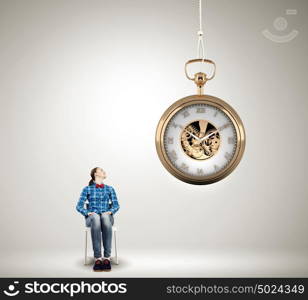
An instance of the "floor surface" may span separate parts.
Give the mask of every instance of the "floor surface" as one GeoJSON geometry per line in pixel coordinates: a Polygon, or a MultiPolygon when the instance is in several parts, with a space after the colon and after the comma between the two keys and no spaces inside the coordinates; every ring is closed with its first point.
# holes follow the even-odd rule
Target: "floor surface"
{"type": "Polygon", "coordinates": [[[1,272],[0,277],[308,277],[308,260],[307,255],[302,254],[264,253],[253,254],[251,253],[209,252],[190,251],[190,253],[169,249],[163,252],[147,250],[127,250],[121,249],[118,265],[112,264],[112,272],[92,272],[92,263],[88,265],[84,265],[84,260],[82,251],[53,252],[36,252],[17,254],[12,252],[8,254],[2,254],[0,260],[1,272]]]}

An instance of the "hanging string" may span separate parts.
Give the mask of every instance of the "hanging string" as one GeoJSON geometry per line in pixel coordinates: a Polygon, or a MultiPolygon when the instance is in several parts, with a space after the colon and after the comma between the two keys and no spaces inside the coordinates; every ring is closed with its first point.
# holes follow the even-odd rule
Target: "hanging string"
{"type": "Polygon", "coordinates": [[[202,58],[202,60],[203,62],[205,58],[204,43],[203,38],[202,21],[202,0],[199,0],[199,29],[197,33],[198,35],[198,39],[197,54],[197,58],[202,58]]]}

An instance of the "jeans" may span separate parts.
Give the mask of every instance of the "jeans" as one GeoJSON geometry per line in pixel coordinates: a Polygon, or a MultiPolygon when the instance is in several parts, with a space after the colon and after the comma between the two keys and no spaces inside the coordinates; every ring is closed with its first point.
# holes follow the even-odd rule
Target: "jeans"
{"type": "Polygon", "coordinates": [[[93,250],[95,259],[101,257],[101,241],[103,241],[104,253],[104,257],[111,257],[112,233],[112,226],[114,223],[114,218],[113,214],[102,213],[100,214],[94,213],[87,217],[86,218],[86,226],[91,228],[91,234],[93,250]]]}

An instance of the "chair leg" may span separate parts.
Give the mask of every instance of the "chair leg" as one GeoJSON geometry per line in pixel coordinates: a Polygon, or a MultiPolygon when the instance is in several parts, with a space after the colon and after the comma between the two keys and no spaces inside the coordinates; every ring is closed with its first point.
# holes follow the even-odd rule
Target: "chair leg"
{"type": "Polygon", "coordinates": [[[86,229],[85,231],[85,250],[84,265],[88,264],[87,263],[87,240],[88,242],[87,233],[88,233],[86,229]]]}
{"type": "Polygon", "coordinates": [[[116,234],[116,230],[114,233],[114,240],[115,254],[115,263],[118,264],[118,258],[117,249],[116,234]]]}

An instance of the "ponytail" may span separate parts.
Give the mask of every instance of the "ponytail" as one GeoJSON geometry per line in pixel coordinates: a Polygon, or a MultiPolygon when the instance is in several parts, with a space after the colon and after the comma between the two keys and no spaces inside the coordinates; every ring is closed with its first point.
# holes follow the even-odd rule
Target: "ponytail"
{"type": "Polygon", "coordinates": [[[90,173],[91,179],[88,184],[89,185],[93,184],[93,183],[95,179],[95,175],[94,175],[98,167],[96,167],[92,169],[90,173]]]}

